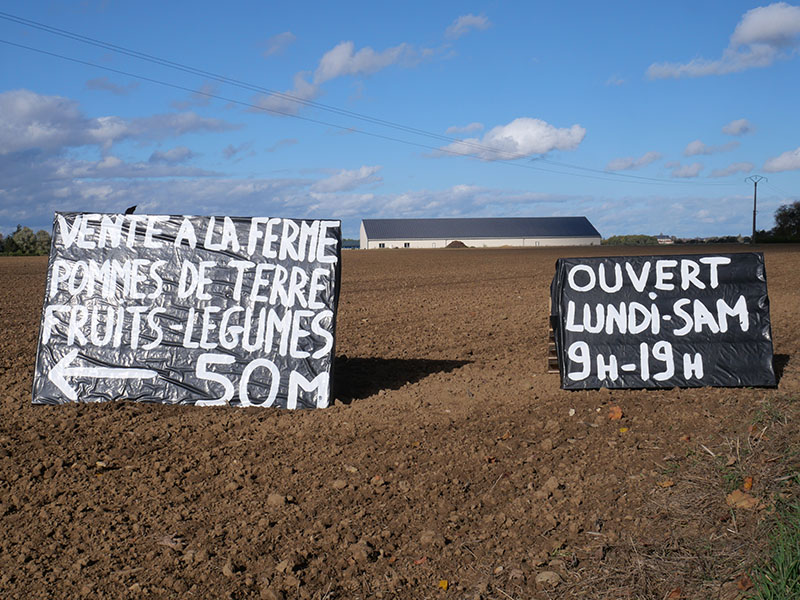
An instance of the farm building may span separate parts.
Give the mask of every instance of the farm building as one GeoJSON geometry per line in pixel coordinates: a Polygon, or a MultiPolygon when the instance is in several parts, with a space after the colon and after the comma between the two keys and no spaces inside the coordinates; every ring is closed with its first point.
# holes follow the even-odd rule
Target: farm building
{"type": "Polygon", "coordinates": [[[443,248],[454,242],[459,242],[471,247],[600,245],[602,236],[587,219],[587,217],[524,217],[502,218],[447,218],[425,219],[363,219],[360,231],[360,249],[389,248],[443,248]]]}

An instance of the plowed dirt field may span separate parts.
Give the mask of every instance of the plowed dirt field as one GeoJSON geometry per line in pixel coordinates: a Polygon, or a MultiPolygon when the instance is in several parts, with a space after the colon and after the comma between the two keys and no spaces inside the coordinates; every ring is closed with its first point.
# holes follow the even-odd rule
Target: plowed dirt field
{"type": "MultiPolygon", "coordinates": [[[[778,389],[716,389],[566,392],[546,369],[549,287],[557,257],[639,252],[623,248],[587,248],[408,251],[345,251],[337,329],[335,405],[325,410],[219,409],[117,403],[32,407],[30,395],[46,268],[45,258],[0,258],[0,599],[66,598],[460,599],[636,598],[736,598],[746,586],[740,575],[763,548],[765,520],[776,497],[796,492],[788,475],[797,470],[800,327],[800,246],[765,247],[776,365],[780,378],[778,389]],[[752,476],[755,505],[731,507],[727,496],[741,487],[752,476]],[[609,419],[610,406],[622,408],[622,419],[609,419]]],[[[744,247],[689,247],[670,248],[669,252],[743,251],[744,247]]]]}

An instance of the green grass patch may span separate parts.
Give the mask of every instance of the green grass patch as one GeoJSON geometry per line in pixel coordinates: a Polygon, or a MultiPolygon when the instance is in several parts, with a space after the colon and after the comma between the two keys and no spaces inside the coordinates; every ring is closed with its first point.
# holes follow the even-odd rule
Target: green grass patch
{"type": "Polygon", "coordinates": [[[794,500],[790,502],[779,502],[776,508],[774,524],[770,534],[769,550],[766,562],[753,570],[751,579],[755,585],[749,597],[752,600],[795,600],[800,598],[800,501],[794,500]]]}
{"type": "Polygon", "coordinates": [[[781,410],[774,402],[767,401],[758,409],[753,417],[753,425],[763,425],[775,423],[784,423],[786,418],[785,414],[781,410]]]}

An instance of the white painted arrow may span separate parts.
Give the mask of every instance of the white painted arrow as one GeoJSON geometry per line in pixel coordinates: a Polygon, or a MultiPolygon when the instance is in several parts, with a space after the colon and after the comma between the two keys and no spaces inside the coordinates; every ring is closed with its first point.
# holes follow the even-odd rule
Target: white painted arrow
{"type": "Polygon", "coordinates": [[[67,377],[114,378],[121,379],[148,379],[156,377],[158,374],[155,370],[123,367],[118,368],[102,367],[69,367],[78,354],[78,350],[74,348],[55,364],[48,375],[51,382],[56,385],[65,396],[73,401],[77,399],[77,393],[66,380],[67,377]]]}

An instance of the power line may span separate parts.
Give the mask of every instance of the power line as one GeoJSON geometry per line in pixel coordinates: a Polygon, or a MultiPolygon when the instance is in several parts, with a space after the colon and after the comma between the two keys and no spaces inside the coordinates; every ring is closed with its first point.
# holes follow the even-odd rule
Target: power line
{"type": "MultiPolygon", "coordinates": [[[[284,100],[354,118],[423,135],[435,137],[447,141],[458,141],[457,139],[422,130],[314,101],[204,70],[180,63],[99,40],[37,22],[0,11],[0,18],[63,37],[143,60],[163,66],[210,79],[252,91],[273,95],[284,100]]],[[[493,150],[499,153],[503,151],[486,147],[487,150],[493,150]]]]}
{"type": "MultiPolygon", "coordinates": [[[[739,185],[734,183],[714,182],[695,182],[668,180],[662,178],[658,178],[621,173],[612,173],[613,175],[654,182],[691,185],[712,186],[728,186],[739,185]]],[[[592,172],[608,174],[608,171],[604,170],[570,164],[545,158],[540,158],[535,160],[559,166],[592,172]]]]}
{"type": "MultiPolygon", "coordinates": [[[[522,157],[517,154],[482,144],[432,132],[391,121],[317,102],[250,83],[86,36],[1,11],[0,18],[22,25],[162,66],[255,92],[269,94],[286,101],[409,133],[459,145],[480,152],[487,152],[497,156],[497,161],[536,171],[615,182],[652,183],[675,185],[714,186],[733,184],[720,183],[679,181],[621,173],[609,173],[603,170],[557,162],[544,158],[537,159],[558,166],[599,174],[603,177],[577,174],[513,162],[522,157]]],[[[483,158],[472,152],[460,152],[445,148],[432,146],[356,129],[298,115],[293,113],[227,98],[210,93],[119,70],[59,54],[5,40],[0,40],[7,44],[93,67],[190,92],[208,97],[221,99],[272,113],[360,133],[371,136],[433,150],[454,156],[483,158]]]]}
{"type": "Polygon", "coordinates": [[[63,37],[122,54],[187,73],[205,77],[209,79],[251,91],[268,94],[293,103],[350,117],[372,123],[447,142],[460,144],[499,155],[505,155],[506,159],[520,158],[512,153],[499,149],[424,130],[318,102],[225,76],[107,42],[51,26],[28,19],[0,11],[0,18],[63,37]]]}
{"type": "MultiPolygon", "coordinates": [[[[346,131],[426,149],[440,152],[454,156],[479,158],[473,154],[463,153],[369,131],[355,128],[313,118],[265,107],[255,104],[184,86],[110,67],[14,42],[0,38],[0,43],[28,50],[67,61],[92,67],[190,93],[212,98],[262,111],[289,117],[346,131]]],[[[498,159],[496,162],[514,167],[537,171],[571,176],[620,182],[616,180],[594,176],[571,173],[538,167],[506,159],[498,159]]]]}
{"type": "Polygon", "coordinates": [[[787,202],[791,201],[789,199],[790,194],[787,192],[779,188],[773,184],[768,181],[770,180],[765,180],[765,183],[771,188],[772,188],[781,194],[781,197],[783,201],[787,202]]]}

